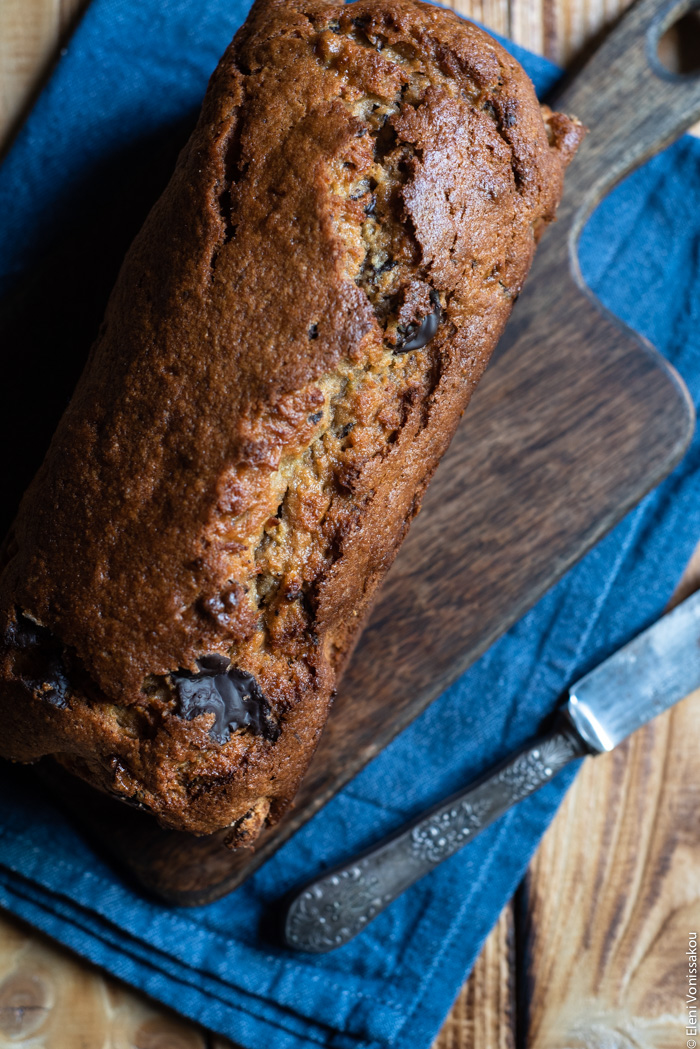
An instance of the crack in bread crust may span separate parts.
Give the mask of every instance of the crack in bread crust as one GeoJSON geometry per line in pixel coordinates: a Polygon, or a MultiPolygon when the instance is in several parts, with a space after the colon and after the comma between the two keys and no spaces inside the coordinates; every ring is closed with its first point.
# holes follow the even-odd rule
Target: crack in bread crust
{"type": "Polygon", "coordinates": [[[565,168],[583,132],[572,119],[540,109],[521,67],[486,34],[451,13],[413,0],[359,0],[350,6],[313,0],[258,0],[211,79],[199,122],[168,187],[127,255],[89,362],[41,470],[21,505],[0,583],[2,754],[20,761],[52,752],[71,772],[152,811],[167,825],[203,834],[229,826],[232,844],[247,842],[290,803],[316,744],[340,673],[377,585],[389,566],[500,334],[530,265],[537,236],[555,213],[565,168]],[[236,686],[249,689],[228,728],[214,690],[236,686]],[[18,611],[36,626],[33,654],[17,647],[18,611]],[[253,694],[276,728],[264,734],[239,712],[253,709],[253,694]],[[197,669],[204,657],[224,668],[198,692],[197,669]],[[46,702],[52,686],[32,675],[34,666],[56,669],[56,703],[46,702]],[[432,314],[431,341],[413,338],[432,314]],[[177,680],[189,698],[186,717],[178,705],[177,680]]]}

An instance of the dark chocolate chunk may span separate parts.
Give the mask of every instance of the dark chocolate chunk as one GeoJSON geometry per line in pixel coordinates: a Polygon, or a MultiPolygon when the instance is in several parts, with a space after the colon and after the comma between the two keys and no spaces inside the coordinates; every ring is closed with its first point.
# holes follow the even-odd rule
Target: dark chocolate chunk
{"type": "Polygon", "coordinates": [[[64,663],[64,648],[60,641],[54,637],[48,629],[35,623],[19,611],[15,620],[10,626],[6,635],[6,641],[10,646],[18,651],[18,657],[15,661],[15,671],[29,690],[37,697],[58,708],[67,707],[71,689],[64,663]]]}
{"type": "Polygon", "coordinates": [[[318,324],[314,323],[310,327],[308,331],[308,336],[310,340],[315,340],[318,336],[318,324]]]}
{"type": "Polygon", "coordinates": [[[195,674],[182,670],[171,675],[178,701],[177,715],[189,720],[206,713],[214,713],[215,719],[209,733],[212,739],[221,744],[228,740],[232,731],[247,727],[254,734],[273,740],[279,735],[279,728],[272,717],[269,705],[253,676],[236,668],[228,669],[230,660],[219,654],[211,654],[198,659],[199,673],[195,674]]]}
{"type": "Polygon", "coordinates": [[[323,412],[319,411],[309,416],[308,419],[309,422],[315,425],[323,418],[323,412]]]}
{"type": "Polygon", "coordinates": [[[422,319],[418,325],[413,324],[409,325],[405,332],[399,334],[399,340],[394,350],[395,353],[405,353],[423,348],[432,340],[437,333],[441,320],[442,312],[438,296],[435,292],[431,290],[430,297],[435,310],[422,319]]]}
{"type": "Polygon", "coordinates": [[[398,261],[389,258],[382,263],[379,267],[375,269],[375,274],[378,276],[393,269],[398,265],[398,261]]]}
{"type": "Polygon", "coordinates": [[[217,653],[213,653],[200,658],[197,662],[200,669],[217,673],[226,673],[230,666],[230,660],[227,656],[217,653]]]}
{"type": "Polygon", "coordinates": [[[4,637],[5,642],[12,648],[26,650],[38,646],[42,635],[49,635],[49,631],[35,623],[17,610],[16,619],[11,622],[4,637]]]}

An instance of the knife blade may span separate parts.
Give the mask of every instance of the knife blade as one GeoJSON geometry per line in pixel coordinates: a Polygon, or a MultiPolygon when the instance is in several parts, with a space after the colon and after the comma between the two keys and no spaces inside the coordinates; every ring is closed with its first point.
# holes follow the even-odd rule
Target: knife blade
{"type": "Polygon", "coordinates": [[[700,687],[700,590],[571,686],[567,706],[568,715],[580,735],[593,751],[600,752],[612,750],[631,733],[700,687]]]}
{"type": "Polygon", "coordinates": [[[407,888],[460,849],[515,804],[538,789],[575,758],[610,751],[634,731],[700,687],[700,590],[572,685],[567,692],[553,727],[470,785],[434,807],[365,852],[317,878],[293,896],[285,911],[284,940],[291,949],[322,954],[347,943],[407,888]]]}

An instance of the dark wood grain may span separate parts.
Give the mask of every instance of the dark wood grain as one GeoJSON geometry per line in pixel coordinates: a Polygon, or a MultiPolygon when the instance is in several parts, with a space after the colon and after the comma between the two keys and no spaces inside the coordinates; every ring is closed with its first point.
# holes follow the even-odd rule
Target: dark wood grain
{"type": "Polygon", "coordinates": [[[422,511],[391,570],[348,669],[318,749],[292,811],[274,828],[264,830],[255,851],[226,852],[218,835],[202,839],[157,829],[149,817],[112,805],[107,812],[95,797],[76,806],[107,848],[151,890],[179,904],[203,903],[233,889],[305,822],[487,648],[679,460],[693,430],[693,411],[682,383],[654,349],[599,308],[582,282],[575,248],[582,223],[600,198],[623,174],[677,136],[700,116],[700,81],[675,78],[647,57],[670,20],[670,6],[642,0],[622,21],[579,77],[562,93],[562,105],[593,129],[570,171],[559,221],[545,236],[525,290],[517,304],[499,350],[427,494],[422,511]]]}
{"type": "Polygon", "coordinates": [[[689,934],[700,927],[700,882],[697,876],[700,847],[697,816],[697,741],[700,728],[700,693],[695,693],[638,731],[613,752],[585,764],[558,818],[545,836],[521,895],[518,969],[524,994],[518,1018],[522,1049],[600,1049],[601,1045],[630,1049],[675,1049],[686,1044],[689,934]]]}

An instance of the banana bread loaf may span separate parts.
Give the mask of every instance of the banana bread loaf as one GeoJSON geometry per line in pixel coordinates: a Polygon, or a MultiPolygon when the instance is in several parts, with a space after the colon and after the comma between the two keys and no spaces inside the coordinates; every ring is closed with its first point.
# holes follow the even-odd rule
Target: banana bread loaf
{"type": "Polygon", "coordinates": [[[564,170],[584,131],[576,121],[540,108],[525,72],[494,40],[452,13],[414,0],[360,0],[350,5],[320,0],[258,0],[212,77],[199,121],[171,180],[126,257],[82,378],[2,550],[0,589],[0,754],[25,763],[46,755],[103,790],[151,810],[164,825],[202,834],[229,827],[231,844],[248,843],[291,802],[319,737],[339,674],[380,580],[390,564],[500,335],[528,270],[539,233],[555,215],[564,170]]]}

